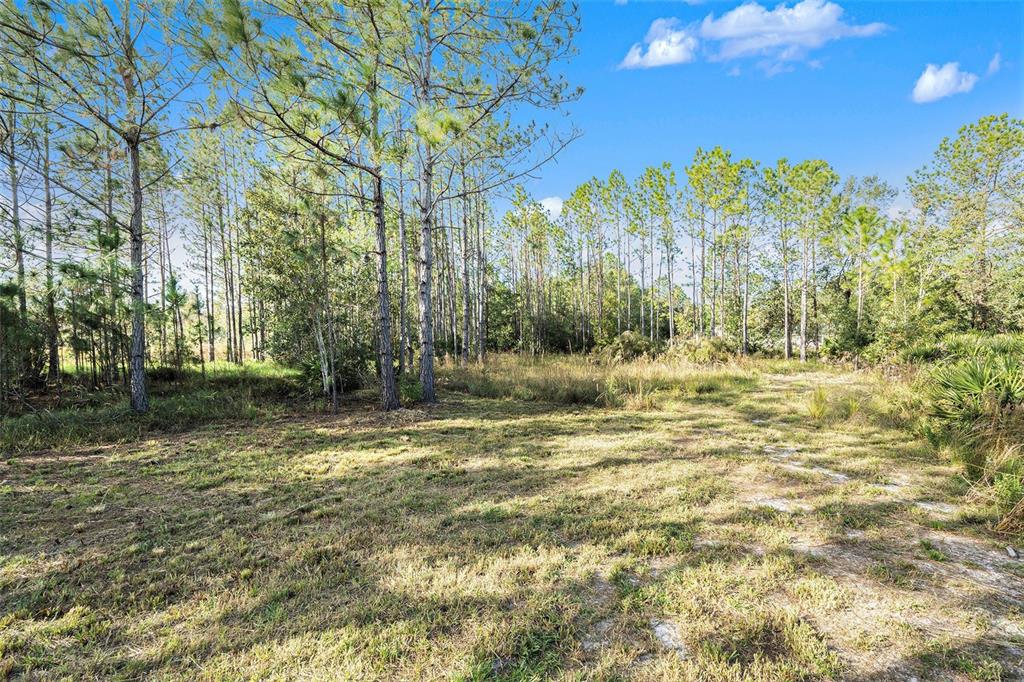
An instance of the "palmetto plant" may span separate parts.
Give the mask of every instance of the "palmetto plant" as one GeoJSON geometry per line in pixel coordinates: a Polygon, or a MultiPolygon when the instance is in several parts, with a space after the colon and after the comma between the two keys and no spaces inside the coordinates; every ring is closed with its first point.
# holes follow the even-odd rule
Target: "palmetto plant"
{"type": "Polygon", "coordinates": [[[1014,358],[1003,356],[990,358],[966,360],[936,369],[932,374],[932,382],[929,394],[931,401],[931,416],[941,419],[953,421],[993,411],[1000,412],[1020,406],[1024,401],[1024,367],[1014,358]]]}
{"type": "Polygon", "coordinates": [[[1024,365],[1014,358],[1007,356],[994,357],[965,359],[956,363],[939,367],[931,373],[927,393],[929,404],[927,435],[937,445],[950,445],[966,464],[970,475],[977,479],[992,473],[988,453],[1002,449],[1008,442],[1021,437],[1024,430],[1024,365]]]}

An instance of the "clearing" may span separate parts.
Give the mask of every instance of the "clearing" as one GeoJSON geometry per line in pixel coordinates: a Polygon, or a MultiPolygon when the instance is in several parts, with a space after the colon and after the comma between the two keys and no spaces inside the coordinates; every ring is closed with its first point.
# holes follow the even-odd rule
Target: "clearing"
{"type": "Polygon", "coordinates": [[[759,373],[749,385],[731,384],[650,409],[578,407],[443,392],[439,406],[382,414],[361,403],[345,405],[340,416],[289,414],[261,423],[221,422],[132,442],[7,456],[0,467],[0,676],[84,679],[384,679],[888,680],[1015,679],[1024,676],[1024,565],[968,511],[957,506],[962,489],[954,468],[938,461],[928,447],[867,408],[879,380],[867,375],[820,370],[795,374],[759,373]],[[834,394],[833,415],[818,422],[808,417],[808,396],[821,385],[834,394]]]}

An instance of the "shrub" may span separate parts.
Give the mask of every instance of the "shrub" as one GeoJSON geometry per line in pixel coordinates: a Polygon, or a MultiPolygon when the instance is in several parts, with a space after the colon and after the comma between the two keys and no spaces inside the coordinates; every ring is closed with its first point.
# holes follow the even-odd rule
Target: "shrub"
{"type": "Polygon", "coordinates": [[[818,386],[812,392],[809,397],[807,407],[808,413],[812,420],[819,423],[823,421],[828,411],[828,397],[824,387],[818,386]]]}
{"type": "Polygon", "coordinates": [[[183,381],[173,387],[154,383],[149,411],[141,416],[132,413],[122,392],[106,394],[107,402],[86,404],[57,410],[40,410],[0,421],[0,451],[14,453],[53,448],[75,447],[97,443],[130,441],[151,433],[182,432],[213,421],[265,419],[285,412],[306,399],[297,372],[270,363],[248,364],[242,367],[216,362],[203,380],[195,371],[185,373],[183,381]]]}
{"type": "Polygon", "coordinates": [[[965,359],[980,359],[1004,356],[1024,356],[1024,334],[987,334],[976,332],[948,333],[939,339],[919,340],[909,344],[897,353],[897,359],[904,363],[915,364],[938,362],[954,362],[965,359]]]}
{"type": "Polygon", "coordinates": [[[730,361],[735,358],[737,351],[735,344],[723,338],[713,337],[712,338],[690,339],[675,342],[665,353],[665,360],[680,360],[700,364],[722,364],[730,361]]]}
{"type": "Polygon", "coordinates": [[[598,353],[600,358],[607,362],[619,362],[636,360],[642,357],[651,357],[655,354],[657,349],[654,343],[646,337],[634,331],[625,331],[606,344],[598,353]]]}
{"type": "Polygon", "coordinates": [[[1022,478],[1021,444],[1024,440],[1024,367],[1015,358],[998,355],[992,357],[965,359],[952,364],[939,366],[928,375],[926,387],[928,409],[924,433],[935,446],[948,448],[963,465],[969,478],[975,482],[974,494],[990,501],[1006,523],[1015,515],[1020,515],[1024,489],[1022,478]]]}
{"type": "Polygon", "coordinates": [[[407,405],[419,402],[422,398],[422,385],[418,378],[412,375],[400,375],[398,378],[398,389],[400,401],[403,405],[407,405]]]}
{"type": "Polygon", "coordinates": [[[862,406],[862,401],[861,397],[854,395],[846,395],[839,403],[838,412],[842,419],[847,420],[853,419],[860,413],[862,406]]]}

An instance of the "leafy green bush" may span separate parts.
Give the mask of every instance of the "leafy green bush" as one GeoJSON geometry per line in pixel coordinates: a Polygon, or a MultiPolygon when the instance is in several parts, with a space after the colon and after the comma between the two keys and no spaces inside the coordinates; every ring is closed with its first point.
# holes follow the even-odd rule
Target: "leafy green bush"
{"type": "Polygon", "coordinates": [[[954,362],[958,360],[974,358],[992,358],[1002,356],[1024,356],[1024,334],[987,334],[976,332],[948,333],[937,340],[919,340],[908,345],[898,353],[898,359],[904,363],[919,364],[937,362],[954,362]]]}
{"type": "Polygon", "coordinates": [[[400,401],[403,405],[407,405],[419,402],[422,398],[422,385],[418,378],[412,375],[400,375],[398,378],[398,389],[400,401]]]}
{"type": "Polygon", "coordinates": [[[968,359],[937,367],[927,375],[925,392],[928,403],[928,418],[925,425],[925,435],[937,446],[947,446],[965,464],[969,476],[976,480],[991,480],[1005,463],[992,461],[992,455],[1003,450],[1007,445],[1024,442],[1024,365],[1009,355],[968,359]]]}
{"type": "Polygon", "coordinates": [[[1019,460],[1015,460],[1014,465],[1006,467],[1011,470],[996,475],[993,481],[993,489],[997,511],[1002,515],[1010,513],[1024,498],[1024,469],[1019,460]]]}

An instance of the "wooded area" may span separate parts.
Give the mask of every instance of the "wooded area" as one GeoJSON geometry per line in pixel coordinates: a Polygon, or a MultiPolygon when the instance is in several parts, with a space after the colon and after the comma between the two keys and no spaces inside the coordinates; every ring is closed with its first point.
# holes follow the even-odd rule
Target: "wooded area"
{"type": "Polygon", "coordinates": [[[182,678],[204,668],[211,679],[288,677],[364,679],[902,679],[913,672],[929,679],[1010,679],[1024,668],[1018,554],[1024,523],[1024,120],[997,111],[952,130],[899,186],[874,175],[844,178],[825,158],[741,159],[726,141],[625,174],[611,157],[555,208],[526,189],[581,134],[570,113],[584,91],[563,75],[577,52],[580,8],[561,0],[116,2],[0,2],[0,448],[0,594],[0,677],[182,678]],[[197,602],[231,593],[208,622],[197,602]],[[907,633],[892,624],[929,610],[907,633]]]}
{"type": "Polygon", "coordinates": [[[682,339],[719,339],[738,354],[884,360],[955,331],[1014,332],[1024,323],[1021,228],[1024,123],[1005,115],[982,118],[940,143],[933,158],[900,189],[874,177],[841,179],[825,160],[761,162],[735,158],[722,146],[646,169],[631,182],[618,170],[580,185],[553,217],[516,184],[578,134],[520,121],[522,110],[559,108],[579,94],[552,71],[571,54],[577,19],[567,5],[507,6],[495,17],[484,6],[435,9],[431,4],[312,8],[229,4],[174,15],[163,5],[129,5],[118,15],[102,4],[5,9],[4,152],[7,167],[4,209],[9,261],[3,293],[0,387],[7,405],[36,390],[58,391],[65,376],[94,387],[130,382],[134,410],[146,410],[145,370],[272,358],[308,369],[328,395],[363,382],[371,356],[385,409],[399,406],[395,378],[418,369],[423,401],[435,400],[433,358],[439,354],[480,361],[487,351],[588,352],[631,330],[655,345],[682,339]],[[512,189],[508,207],[494,201],[512,189]]]}

